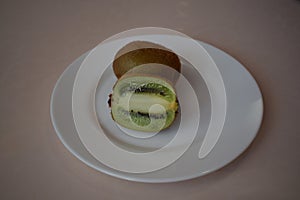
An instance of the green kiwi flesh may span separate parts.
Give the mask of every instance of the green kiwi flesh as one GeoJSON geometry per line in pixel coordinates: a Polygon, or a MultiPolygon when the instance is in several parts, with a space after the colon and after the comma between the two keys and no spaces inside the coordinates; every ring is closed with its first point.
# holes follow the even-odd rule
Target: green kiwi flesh
{"type": "Polygon", "coordinates": [[[113,119],[120,125],[127,128],[140,131],[151,132],[157,132],[169,127],[171,125],[175,118],[178,107],[175,90],[169,82],[161,78],[142,75],[133,75],[131,76],[124,76],[117,81],[113,89],[113,92],[111,98],[111,107],[113,119]]]}

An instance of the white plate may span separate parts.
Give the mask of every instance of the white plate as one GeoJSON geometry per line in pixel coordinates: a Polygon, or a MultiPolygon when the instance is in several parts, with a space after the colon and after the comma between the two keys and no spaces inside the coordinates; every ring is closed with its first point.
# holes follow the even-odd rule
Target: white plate
{"type": "MultiPolygon", "coordinates": [[[[85,148],[79,138],[73,121],[72,112],[72,90],[77,70],[87,54],[82,56],[69,66],[67,70],[62,75],[57,83],[52,95],[51,104],[51,118],[57,133],[64,145],[78,158],[90,166],[100,171],[120,178],[137,181],[146,182],[170,182],[184,180],[200,176],[218,169],[229,163],[245,150],[255,137],[261,122],[263,110],[262,97],[256,82],[240,63],[225,53],[207,44],[201,43],[210,54],[217,65],[222,75],[226,91],[227,99],[227,115],[224,127],[222,133],[218,142],[208,156],[203,159],[198,159],[198,152],[203,140],[204,134],[198,134],[189,149],[174,163],[167,167],[157,171],[146,173],[128,173],[112,169],[101,163],[92,156],[85,148]]],[[[201,110],[201,118],[200,125],[204,132],[208,125],[210,119],[204,119],[212,114],[208,106],[211,102],[207,95],[207,89],[204,84],[199,84],[206,93],[205,98],[198,103],[201,110]]],[[[120,143],[127,144],[132,150],[132,145],[139,144],[134,141],[127,138],[116,138],[120,143]]],[[[141,144],[140,147],[150,146],[154,143],[141,144]]],[[[203,81],[200,77],[199,82],[203,81]]],[[[98,114],[99,122],[101,120],[98,114]]],[[[99,89],[96,93],[99,94],[99,89]]]]}

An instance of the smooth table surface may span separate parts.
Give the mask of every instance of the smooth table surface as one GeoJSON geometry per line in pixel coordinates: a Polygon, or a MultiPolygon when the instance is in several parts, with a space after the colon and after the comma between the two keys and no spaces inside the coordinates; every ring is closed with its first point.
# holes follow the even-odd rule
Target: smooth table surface
{"type": "Polygon", "coordinates": [[[203,199],[300,199],[300,131],[299,126],[300,100],[300,2],[295,0],[215,1],[205,1],[0,1],[0,8],[0,93],[0,199],[73,199],[186,199],[190,200],[203,199]],[[256,79],[262,91],[265,106],[263,123],[257,137],[245,153],[223,169],[203,177],[181,182],[164,184],[151,184],[131,182],[114,178],[91,169],[68,152],[56,135],[50,120],[49,107],[52,90],[59,76],[72,61],[111,35],[132,28],[146,26],[156,26],[169,28],[180,31],[194,38],[211,44],[225,51],[244,64],[256,79]]]}

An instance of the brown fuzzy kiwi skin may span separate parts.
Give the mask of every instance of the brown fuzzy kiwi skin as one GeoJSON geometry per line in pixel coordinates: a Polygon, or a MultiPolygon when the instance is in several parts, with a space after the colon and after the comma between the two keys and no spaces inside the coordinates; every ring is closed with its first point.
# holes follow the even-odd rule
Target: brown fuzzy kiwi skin
{"type": "Polygon", "coordinates": [[[181,65],[179,57],[174,53],[166,48],[160,45],[153,43],[140,41],[136,41],[128,44],[119,50],[117,54],[113,63],[113,70],[115,74],[118,79],[122,76],[127,72],[135,67],[143,64],[154,63],[162,64],[170,67],[174,69],[180,73],[181,69],[181,65]]]}

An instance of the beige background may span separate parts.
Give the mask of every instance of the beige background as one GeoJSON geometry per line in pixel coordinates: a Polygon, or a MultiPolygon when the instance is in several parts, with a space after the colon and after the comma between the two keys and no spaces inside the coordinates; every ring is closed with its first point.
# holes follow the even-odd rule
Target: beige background
{"type": "Polygon", "coordinates": [[[190,200],[203,199],[300,199],[300,132],[299,126],[300,70],[300,2],[295,0],[215,1],[100,1],[83,1],[0,1],[0,93],[0,199],[90,199],[186,199],[190,200]],[[49,113],[50,95],[59,76],[72,61],[111,35],[131,28],[145,26],[161,26],[181,31],[192,37],[214,45],[226,51],[242,62],[254,76],[261,87],[265,103],[265,114],[262,126],[257,137],[249,149],[234,162],[222,169],[204,177],[182,182],[167,184],[145,184],[126,181],[114,178],[91,169],[77,159],[67,151],[57,137],[51,124],[49,113]]]}

